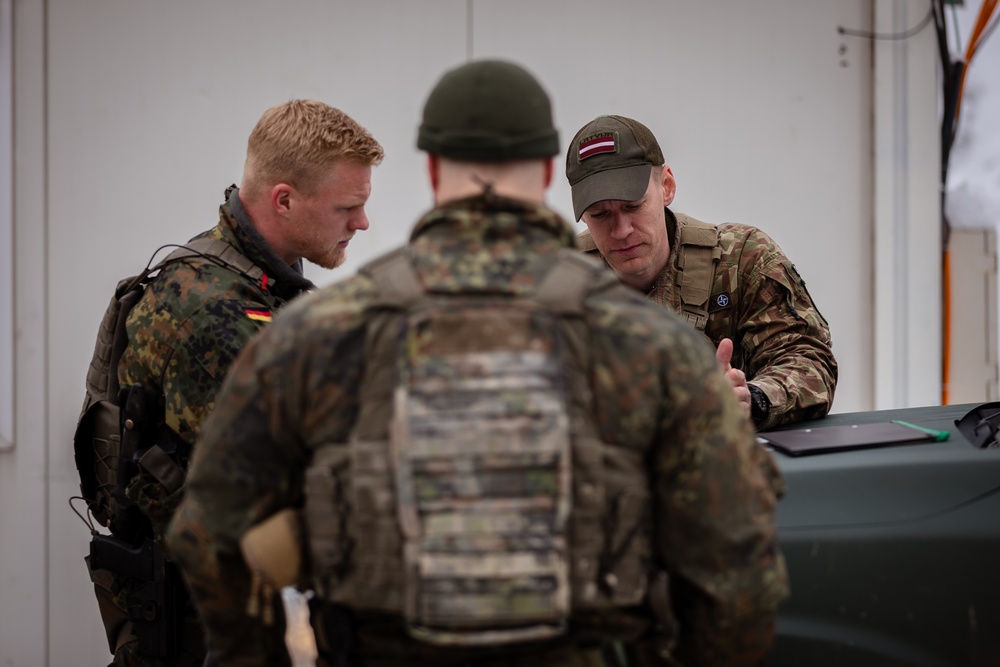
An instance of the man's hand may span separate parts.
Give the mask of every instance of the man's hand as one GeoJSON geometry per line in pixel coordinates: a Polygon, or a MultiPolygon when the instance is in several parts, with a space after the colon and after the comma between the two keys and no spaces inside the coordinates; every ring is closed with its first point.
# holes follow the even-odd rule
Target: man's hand
{"type": "Polygon", "coordinates": [[[743,406],[747,415],[750,416],[751,406],[751,396],[749,388],[746,381],[745,373],[741,370],[732,368],[730,362],[733,350],[733,343],[731,339],[725,338],[720,341],[716,352],[716,356],[734,389],[734,393],[738,400],[743,406]]]}

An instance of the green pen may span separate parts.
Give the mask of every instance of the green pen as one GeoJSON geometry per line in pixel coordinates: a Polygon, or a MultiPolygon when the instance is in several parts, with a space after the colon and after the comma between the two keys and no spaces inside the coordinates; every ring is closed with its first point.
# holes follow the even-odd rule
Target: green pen
{"type": "Polygon", "coordinates": [[[945,441],[949,439],[950,433],[949,431],[940,431],[924,427],[900,420],[892,420],[892,423],[902,425],[934,436],[934,441],[939,442],[945,441]]]}

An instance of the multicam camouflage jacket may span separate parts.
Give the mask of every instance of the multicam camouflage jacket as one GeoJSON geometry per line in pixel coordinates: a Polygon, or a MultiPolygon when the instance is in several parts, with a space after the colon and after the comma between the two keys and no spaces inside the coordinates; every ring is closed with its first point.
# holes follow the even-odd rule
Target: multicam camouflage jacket
{"type": "MultiPolygon", "coordinates": [[[[228,242],[265,273],[257,282],[204,258],[194,257],[168,266],[153,280],[129,315],[126,325],[129,343],[119,363],[118,372],[121,386],[141,383],[146,389],[160,392],[164,399],[164,421],[189,447],[195,444],[203,420],[214,405],[214,398],[229,367],[242,347],[272,316],[272,309],[314,285],[301,275],[301,266],[293,267],[281,260],[254,228],[241,205],[235,185],[227,191],[227,200],[220,208],[220,221],[215,227],[194,238],[210,237],[228,242]]],[[[160,537],[183,490],[168,494],[160,482],[139,473],[125,492],[152,521],[155,536],[160,537]]],[[[179,460],[180,465],[185,468],[187,460],[179,460]]]]}
{"type": "MultiPolygon", "coordinates": [[[[672,650],[683,664],[744,664],[759,658],[770,644],[777,606],[787,595],[787,579],[774,528],[775,497],[760,460],[769,454],[755,443],[752,430],[704,337],[640,295],[619,286],[586,297],[583,314],[589,336],[592,413],[599,436],[605,443],[641,452],[648,464],[652,517],[649,530],[656,568],[669,574],[671,589],[666,598],[682,630],[672,650]]],[[[248,529],[281,511],[303,504],[304,476],[316,451],[324,445],[347,442],[358,419],[360,386],[366,370],[366,331],[376,315],[379,294],[371,278],[361,274],[298,299],[242,351],[206,423],[191,464],[187,493],[165,536],[169,549],[184,570],[217,659],[245,665],[264,665],[288,661],[274,635],[282,631],[247,614],[254,585],[240,554],[240,540],[248,529]]],[[[437,294],[530,295],[558,258],[576,245],[569,224],[546,208],[487,194],[439,206],[417,222],[408,247],[411,262],[424,289],[437,294]]],[[[354,647],[369,665],[445,664],[431,654],[449,649],[424,645],[400,632],[400,625],[358,615],[353,624],[354,647]]]]}
{"type": "MultiPolygon", "coordinates": [[[[724,337],[733,340],[732,367],[743,370],[749,382],[761,389],[770,401],[767,420],[757,426],[762,430],[781,425],[825,416],[831,408],[837,380],[838,366],[833,353],[829,326],[815,305],[795,267],[773,240],[761,230],[748,225],[729,223],[718,226],[718,248],[721,254],[716,266],[708,303],[708,319],[703,331],[716,347],[724,337]]],[[[671,256],[648,293],[649,298],[678,312],[682,311],[681,292],[678,284],[679,230],[678,217],[666,208],[668,236],[671,240],[671,256]]],[[[591,253],[598,252],[587,231],[580,235],[580,244],[591,253]]]]}

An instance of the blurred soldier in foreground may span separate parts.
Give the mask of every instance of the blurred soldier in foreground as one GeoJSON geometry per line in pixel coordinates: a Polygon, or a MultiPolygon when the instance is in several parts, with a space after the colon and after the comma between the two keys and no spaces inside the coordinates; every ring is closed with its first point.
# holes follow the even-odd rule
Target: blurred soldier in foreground
{"type": "Polygon", "coordinates": [[[478,60],[445,73],[426,100],[417,145],[428,153],[427,170],[437,206],[416,223],[409,244],[367,265],[355,276],[292,303],[237,359],[195,453],[187,495],[169,528],[167,542],[184,569],[212,641],[213,657],[224,665],[288,664],[274,636],[282,631],[264,611],[281,586],[295,583],[315,590],[314,625],[323,665],[599,666],[612,645],[653,664],[744,665],[760,660],[772,643],[776,609],[787,593],[784,564],[775,542],[774,499],[751,428],[706,340],[678,318],[620,283],[611,272],[576,250],[570,225],[543,204],[559,149],[548,97],[537,81],[517,64],[478,60]]]}
{"type": "Polygon", "coordinates": [[[206,655],[203,631],[174,566],[162,548],[162,535],[184,491],[185,473],[205,416],[213,409],[216,393],[238,352],[285,302],[314,287],[302,274],[303,258],[330,269],[340,264],[353,234],[368,228],[364,207],[371,190],[371,169],[382,160],[383,150],[367,131],[342,112],[318,101],[294,100],[266,110],[249,137],[242,186],[228,188],[217,226],[192,239],[156,266],[120,284],[103,323],[87,383],[88,392],[75,444],[83,491],[91,512],[113,535],[94,535],[88,560],[115,665],[201,665],[206,655]]]}
{"type": "Polygon", "coordinates": [[[828,324],[815,306],[798,272],[774,241],[758,228],[740,224],[711,225],[669,210],[677,186],[654,135],[642,123],[620,116],[601,116],[581,128],[568,147],[565,172],[571,186],[575,217],[584,221],[589,229],[578,239],[584,250],[603,258],[623,282],[684,317],[711,340],[739,398],[759,429],[825,416],[831,408],[838,374],[828,324]]]}

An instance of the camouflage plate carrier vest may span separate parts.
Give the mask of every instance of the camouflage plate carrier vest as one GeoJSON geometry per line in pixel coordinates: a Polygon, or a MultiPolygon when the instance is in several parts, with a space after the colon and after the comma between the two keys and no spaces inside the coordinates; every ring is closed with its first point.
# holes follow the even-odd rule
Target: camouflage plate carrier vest
{"type": "MultiPolygon", "coordinates": [[[[704,332],[708,321],[708,301],[711,294],[716,268],[721,257],[722,250],[719,244],[719,234],[717,226],[697,220],[683,214],[675,214],[677,222],[677,233],[672,241],[677,243],[677,270],[675,278],[676,289],[681,301],[681,317],[698,330],[704,332]]],[[[582,250],[590,254],[599,255],[599,251],[590,234],[587,230],[576,238],[582,250]]]]}
{"type": "Polygon", "coordinates": [[[181,487],[186,474],[160,446],[154,445],[145,450],[138,462],[121,456],[123,426],[120,422],[118,363],[128,343],[125,323],[129,313],[142,296],[153,275],[167,265],[197,256],[227,268],[256,282],[264,272],[230,244],[218,239],[200,237],[181,246],[162,261],[138,275],[120,281],[103,317],[86,380],[86,395],[74,437],[75,459],[81,482],[81,491],[90,511],[100,524],[119,536],[134,533],[134,527],[125,525],[135,519],[128,515],[133,504],[124,496],[124,486],[136,464],[163,484],[170,492],[181,487]]]}
{"type": "Polygon", "coordinates": [[[577,252],[565,251],[530,297],[437,295],[424,292],[404,248],[361,269],[375,281],[381,296],[366,334],[366,367],[357,422],[349,442],[319,447],[306,477],[306,518],[316,590],[324,599],[356,609],[401,614],[412,636],[432,644],[458,646],[498,645],[560,637],[574,612],[604,612],[643,603],[651,571],[649,489],[643,451],[605,444],[596,436],[589,383],[589,333],[582,316],[584,298],[598,290],[620,288],[611,272],[593,272],[597,264],[577,252]]]}

